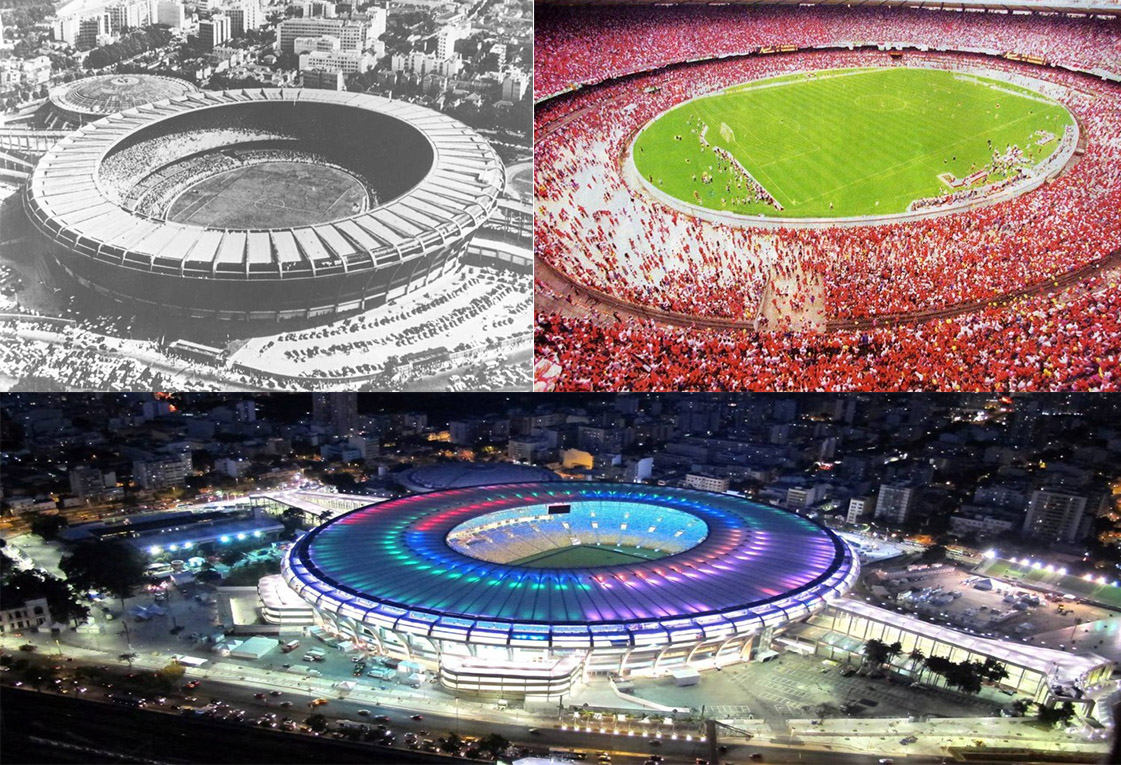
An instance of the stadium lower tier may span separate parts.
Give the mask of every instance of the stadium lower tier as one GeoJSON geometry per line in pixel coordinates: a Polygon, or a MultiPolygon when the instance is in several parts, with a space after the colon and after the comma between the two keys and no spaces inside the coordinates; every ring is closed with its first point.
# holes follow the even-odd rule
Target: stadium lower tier
{"type": "MultiPolygon", "coordinates": [[[[168,311],[193,318],[229,320],[268,320],[303,319],[372,309],[421,289],[457,268],[469,242],[469,236],[373,269],[353,273],[337,262],[313,275],[286,276],[282,273],[267,275],[247,273],[243,270],[225,272],[219,264],[215,272],[191,276],[172,266],[166,272],[122,271],[118,261],[108,262],[96,257],[85,257],[66,247],[55,247],[52,254],[62,270],[84,287],[121,303],[168,311]]],[[[246,238],[242,232],[212,232],[220,236],[246,238]]]]}
{"type": "MultiPolygon", "coordinates": [[[[567,659],[576,661],[585,677],[616,675],[660,676],[677,669],[710,669],[748,661],[767,648],[776,630],[769,628],[759,633],[695,639],[667,645],[636,646],[628,645],[607,645],[589,650],[583,649],[536,648],[461,642],[456,640],[427,637],[392,629],[372,627],[342,615],[318,610],[315,623],[332,633],[377,653],[400,660],[416,662],[427,669],[446,674],[449,660],[455,662],[457,681],[467,687],[473,682],[487,687],[486,675],[495,675],[488,689],[498,691],[497,667],[526,669],[539,668],[567,659]],[[472,682],[465,678],[470,674],[476,675],[472,682]]],[[[545,680],[535,674],[536,680],[551,688],[553,683],[563,686],[570,682],[568,671],[545,680]]],[[[501,686],[506,693],[513,692],[509,674],[501,686]]],[[[826,605],[823,600],[813,613],[822,611],[826,605]]],[[[522,690],[531,693],[544,693],[544,686],[536,691],[522,690]]]]}

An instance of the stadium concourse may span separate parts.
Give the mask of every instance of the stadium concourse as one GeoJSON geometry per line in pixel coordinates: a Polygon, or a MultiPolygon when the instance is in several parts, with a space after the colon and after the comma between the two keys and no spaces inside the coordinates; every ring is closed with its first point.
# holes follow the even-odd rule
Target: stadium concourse
{"type": "Polygon", "coordinates": [[[1113,389],[1121,386],[1117,315],[1121,315],[1121,25],[1117,19],[914,10],[761,6],[567,9],[547,6],[538,15],[536,42],[536,309],[537,387],[563,389],[1113,389]],[[808,71],[901,65],[999,78],[1059,102],[1076,118],[1081,136],[1071,162],[1040,188],[987,206],[890,223],[843,222],[798,228],[747,221],[716,223],[665,205],[625,177],[627,151],[642,126],[681,102],[744,82],[808,71]]]}

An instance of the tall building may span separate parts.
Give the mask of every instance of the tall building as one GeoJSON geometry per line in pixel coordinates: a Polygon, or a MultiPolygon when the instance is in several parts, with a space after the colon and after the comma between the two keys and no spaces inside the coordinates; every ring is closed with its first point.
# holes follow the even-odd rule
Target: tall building
{"type": "Polygon", "coordinates": [[[203,50],[212,51],[218,46],[230,39],[231,35],[231,18],[223,14],[216,14],[200,22],[198,37],[200,46],[203,50]]]}
{"type": "Polygon", "coordinates": [[[871,510],[871,501],[869,497],[854,497],[850,499],[846,518],[846,522],[850,524],[858,523],[868,516],[871,510]]]}
{"type": "Polygon", "coordinates": [[[133,478],[141,488],[155,490],[183,486],[186,476],[191,473],[192,466],[191,455],[188,451],[177,455],[163,456],[134,461],[133,468],[133,478]]]}
{"type": "Polygon", "coordinates": [[[97,47],[101,38],[109,34],[107,15],[103,13],[81,19],[78,23],[76,40],[73,45],[81,50],[89,50],[97,47]]]}
{"type": "Polygon", "coordinates": [[[115,483],[115,474],[104,474],[101,469],[93,467],[76,467],[70,469],[69,474],[71,493],[82,499],[94,498],[104,494],[108,483],[111,487],[115,483]]]}
{"type": "Polygon", "coordinates": [[[366,50],[373,42],[371,22],[361,19],[355,20],[315,18],[293,18],[281,22],[278,27],[277,46],[280,53],[293,53],[295,40],[301,37],[313,37],[332,36],[340,38],[342,50],[366,50]]]}
{"type": "Polygon", "coordinates": [[[1043,542],[1073,543],[1080,541],[1087,535],[1093,515],[1087,511],[1088,498],[1084,495],[1053,488],[1043,488],[1033,492],[1029,500],[1027,513],[1022,529],[1024,535],[1043,542]]]}
{"type": "Polygon", "coordinates": [[[250,399],[240,400],[236,405],[236,417],[239,422],[248,423],[256,422],[256,403],[250,399]]]}
{"type": "Polygon", "coordinates": [[[524,96],[528,86],[528,78],[525,73],[519,70],[513,69],[505,74],[502,84],[502,101],[519,102],[524,96]]]}
{"type": "Polygon", "coordinates": [[[880,491],[876,506],[875,518],[895,524],[903,524],[909,519],[917,500],[917,493],[914,487],[908,485],[894,484],[884,484],[880,486],[880,491]]]}
{"type": "Polygon", "coordinates": [[[183,4],[177,0],[160,0],[157,4],[157,21],[159,24],[178,29],[183,27],[185,23],[185,10],[183,4]]]}
{"type": "Polygon", "coordinates": [[[463,36],[462,30],[454,26],[448,26],[441,29],[437,36],[437,50],[436,54],[438,59],[443,60],[452,56],[455,52],[455,45],[463,36]]]}
{"type": "Polygon", "coordinates": [[[313,419],[315,423],[329,427],[333,435],[339,436],[348,435],[359,429],[358,409],[356,392],[343,392],[339,393],[319,393],[313,394],[313,419]]]}
{"type": "Polygon", "coordinates": [[[366,10],[366,16],[369,21],[369,25],[368,40],[373,41],[378,39],[385,33],[387,26],[387,12],[385,8],[373,7],[366,10]]]}
{"type": "Polygon", "coordinates": [[[342,91],[345,87],[345,76],[342,70],[330,70],[308,69],[301,72],[303,88],[342,91]]]}

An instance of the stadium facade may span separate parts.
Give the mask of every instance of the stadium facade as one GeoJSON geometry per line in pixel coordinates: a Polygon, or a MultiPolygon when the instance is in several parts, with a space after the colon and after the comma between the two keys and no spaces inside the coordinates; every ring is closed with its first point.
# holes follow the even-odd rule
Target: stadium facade
{"type": "MultiPolygon", "coordinates": [[[[505,180],[502,164],[490,145],[469,127],[424,107],[363,94],[312,90],[254,90],[192,93],[126,110],[88,124],[57,143],[38,163],[25,189],[24,205],[35,226],[50,240],[59,266],[84,286],[120,302],[198,318],[269,320],[312,317],[369,309],[424,287],[456,268],[474,233],[494,212],[505,180]],[[267,228],[171,221],[164,213],[192,187],[195,169],[216,168],[270,151],[376,187],[368,203],[300,225],[282,224],[267,228]]],[[[290,200],[239,200],[259,207],[290,200]]]]}
{"type": "Polygon", "coordinates": [[[854,551],[837,534],[791,512],[732,496],[683,489],[611,483],[539,482],[428,492],[343,514],[309,533],[289,551],[281,572],[288,585],[314,608],[317,621],[329,631],[364,648],[437,671],[444,686],[462,693],[557,697],[582,680],[597,675],[663,674],[677,669],[704,669],[747,661],[769,648],[773,635],[820,612],[852,587],[860,567],[854,551]]]}

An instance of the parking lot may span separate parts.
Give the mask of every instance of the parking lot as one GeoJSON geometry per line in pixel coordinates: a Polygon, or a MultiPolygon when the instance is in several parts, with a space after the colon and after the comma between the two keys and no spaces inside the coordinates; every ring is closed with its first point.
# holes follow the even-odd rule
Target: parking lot
{"type": "Polygon", "coordinates": [[[744,664],[705,674],[698,685],[677,687],[671,677],[653,679],[635,678],[635,696],[670,706],[701,708],[721,719],[763,718],[775,729],[785,729],[785,720],[830,716],[863,717],[867,718],[919,716],[954,717],[989,716],[998,714],[1000,706],[986,700],[929,688],[915,688],[891,684],[888,680],[842,675],[845,666],[816,657],[788,653],[770,662],[744,664]]]}
{"type": "MultiPolygon", "coordinates": [[[[951,598],[948,602],[940,602],[937,596],[930,600],[907,603],[890,596],[881,598],[878,604],[904,612],[916,614],[929,621],[945,624],[968,633],[1032,643],[1035,635],[1073,628],[1077,625],[1117,616],[1115,612],[1096,606],[1075,602],[1065,602],[1058,598],[1049,601],[1044,594],[994,579],[978,578],[967,569],[947,565],[938,570],[937,574],[914,581],[908,585],[886,587],[895,596],[910,589],[919,590],[940,588],[941,601],[951,598]],[[981,580],[992,582],[993,590],[976,589],[981,580]],[[1038,606],[1027,600],[1038,595],[1038,606]]],[[[905,568],[885,568],[889,576],[905,577],[908,573],[905,568]]],[[[868,585],[876,584],[869,578],[868,585]]]]}

